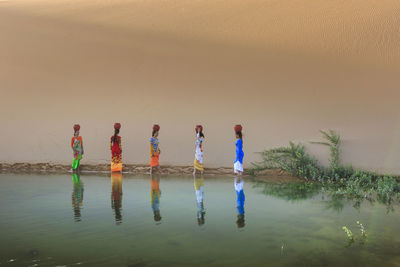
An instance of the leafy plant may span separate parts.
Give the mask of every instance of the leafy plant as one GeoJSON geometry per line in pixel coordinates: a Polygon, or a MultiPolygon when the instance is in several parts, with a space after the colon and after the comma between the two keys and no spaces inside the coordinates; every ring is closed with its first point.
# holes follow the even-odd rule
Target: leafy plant
{"type": "MultiPolygon", "coordinates": [[[[338,200],[344,197],[355,200],[353,207],[359,208],[362,201],[366,199],[372,202],[375,195],[377,201],[384,204],[388,207],[388,212],[393,209],[392,202],[394,198],[400,199],[400,185],[396,177],[378,174],[363,170],[356,170],[351,166],[345,166],[341,165],[340,149],[341,141],[340,135],[333,130],[325,131],[320,130],[321,134],[325,141],[312,143],[328,146],[330,150],[330,166],[326,168],[319,164],[318,160],[314,157],[307,153],[304,145],[290,142],[288,147],[281,147],[265,150],[260,153],[262,161],[257,163],[253,163],[253,168],[249,171],[254,175],[265,169],[279,169],[287,172],[294,176],[310,181],[310,180],[321,182],[323,187],[331,192],[332,199],[338,200]]],[[[302,197],[301,187],[297,185],[293,187],[288,186],[278,187],[264,187],[264,193],[268,195],[276,195],[283,194],[302,197]]],[[[341,209],[340,201],[334,201],[326,206],[329,208],[341,209]]],[[[303,191],[307,197],[307,190],[303,191]]]]}
{"type": "Polygon", "coordinates": [[[379,177],[377,184],[377,189],[376,187],[377,195],[378,199],[382,201],[382,202],[386,202],[390,203],[392,199],[393,195],[397,195],[397,194],[400,190],[400,186],[398,182],[392,177],[389,176],[379,177]]]}
{"type": "MultiPolygon", "coordinates": [[[[384,177],[388,177],[384,183],[389,183],[389,176],[385,176],[362,170],[356,170],[351,166],[343,166],[341,163],[340,149],[341,143],[341,138],[339,134],[332,130],[325,131],[321,130],[322,137],[327,141],[317,142],[310,143],[328,146],[330,150],[330,157],[329,159],[330,165],[328,169],[319,164],[318,160],[307,152],[305,146],[301,144],[296,144],[290,141],[288,146],[269,149],[259,152],[262,158],[261,162],[252,162],[253,167],[249,172],[254,175],[265,169],[280,169],[288,172],[294,176],[309,180],[328,181],[343,182],[343,180],[353,180],[361,186],[370,185],[380,178],[384,177]]],[[[386,191],[391,189],[398,190],[394,185],[384,188],[382,183],[382,190],[386,191]]],[[[394,182],[392,183],[397,183],[396,178],[390,177],[394,182]]]]}
{"type": "Polygon", "coordinates": [[[354,241],[354,236],[351,230],[349,229],[345,226],[342,227],[342,228],[346,234],[349,240],[354,241]]]}
{"type": "Polygon", "coordinates": [[[363,225],[363,224],[358,221],[355,223],[357,223],[360,229],[361,235],[363,238],[366,238],[367,236],[365,229],[363,225]]]}
{"type": "Polygon", "coordinates": [[[348,243],[346,247],[348,247],[352,245],[355,241],[358,241],[360,245],[362,245],[366,242],[367,236],[367,234],[363,224],[358,221],[356,222],[360,230],[360,236],[355,236],[352,231],[345,226],[342,227],[343,230],[346,234],[348,239],[348,243]]]}
{"type": "Polygon", "coordinates": [[[322,137],[327,141],[319,142],[310,142],[313,144],[318,144],[328,146],[330,150],[330,166],[332,173],[332,175],[335,175],[341,165],[340,150],[341,140],[340,135],[336,132],[332,130],[327,131],[319,130],[322,135],[322,137]]]}
{"type": "Polygon", "coordinates": [[[288,147],[282,147],[266,150],[260,153],[262,157],[262,162],[258,163],[252,163],[254,167],[252,172],[255,174],[260,171],[266,169],[280,169],[288,172],[294,176],[303,178],[307,180],[321,180],[324,176],[324,172],[323,168],[319,165],[317,159],[306,152],[304,145],[300,144],[295,144],[292,142],[290,142],[288,147]]]}

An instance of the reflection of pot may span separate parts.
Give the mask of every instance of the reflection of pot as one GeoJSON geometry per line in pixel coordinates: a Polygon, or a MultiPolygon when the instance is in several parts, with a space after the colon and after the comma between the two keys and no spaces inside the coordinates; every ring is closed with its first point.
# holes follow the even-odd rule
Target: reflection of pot
{"type": "Polygon", "coordinates": [[[111,206],[114,212],[115,218],[116,223],[118,224],[122,223],[122,212],[121,214],[122,206],[122,174],[117,172],[117,173],[112,172],[114,173],[111,173],[111,184],[112,188],[111,197],[111,206]]]}
{"type": "Polygon", "coordinates": [[[238,228],[243,228],[245,225],[245,218],[244,214],[240,215],[240,213],[237,217],[237,219],[236,223],[238,228]]]}

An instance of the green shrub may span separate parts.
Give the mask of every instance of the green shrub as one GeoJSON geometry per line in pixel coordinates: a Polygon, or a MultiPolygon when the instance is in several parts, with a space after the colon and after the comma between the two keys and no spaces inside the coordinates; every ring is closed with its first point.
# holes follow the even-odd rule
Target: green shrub
{"type": "Polygon", "coordinates": [[[329,130],[328,132],[321,130],[320,129],[320,134],[321,132],[322,136],[326,141],[322,142],[310,142],[313,144],[318,144],[328,146],[330,150],[330,171],[334,174],[336,173],[341,166],[340,150],[341,140],[340,135],[334,131],[333,130],[329,130]]]}
{"type": "Polygon", "coordinates": [[[317,159],[306,152],[304,145],[299,144],[295,144],[292,141],[288,147],[281,147],[273,149],[265,150],[260,153],[262,157],[262,162],[258,163],[253,163],[254,168],[252,169],[252,173],[255,174],[260,171],[266,169],[280,169],[288,172],[294,176],[306,179],[307,180],[319,180],[323,179],[324,175],[324,170],[318,163],[317,159]]]}
{"type": "Polygon", "coordinates": [[[383,176],[385,177],[380,177],[377,182],[377,186],[376,190],[378,199],[382,202],[386,203],[390,203],[392,199],[392,197],[398,195],[398,194],[400,190],[400,186],[398,182],[397,182],[395,178],[388,176],[383,176]]]}
{"type": "MultiPolygon", "coordinates": [[[[356,170],[351,166],[345,166],[341,165],[340,149],[341,141],[339,134],[331,130],[327,131],[320,131],[325,141],[321,142],[311,142],[314,144],[321,144],[329,147],[330,151],[330,166],[326,168],[319,164],[318,160],[307,153],[304,145],[290,142],[288,147],[281,147],[265,150],[261,153],[262,161],[258,163],[253,163],[253,168],[249,171],[254,175],[263,170],[268,169],[280,169],[288,172],[292,175],[307,180],[311,180],[323,182],[323,189],[329,190],[333,196],[345,196],[349,198],[358,200],[355,205],[359,205],[361,199],[371,199],[372,195],[376,193],[377,199],[380,203],[390,204],[393,198],[400,198],[400,185],[395,177],[381,175],[368,171],[360,170],[356,170]]],[[[264,189],[266,194],[273,194],[273,187],[264,189]]]]}

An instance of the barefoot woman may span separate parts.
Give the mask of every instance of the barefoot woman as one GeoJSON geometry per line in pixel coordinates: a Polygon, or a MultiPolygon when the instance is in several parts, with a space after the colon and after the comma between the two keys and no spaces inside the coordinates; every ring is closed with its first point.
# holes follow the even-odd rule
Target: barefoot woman
{"type": "Polygon", "coordinates": [[[111,159],[111,171],[114,172],[122,172],[122,154],[121,137],[119,136],[119,132],[121,127],[121,123],[115,123],[114,126],[114,134],[115,135],[111,136],[110,147],[112,156],[111,159]]]}

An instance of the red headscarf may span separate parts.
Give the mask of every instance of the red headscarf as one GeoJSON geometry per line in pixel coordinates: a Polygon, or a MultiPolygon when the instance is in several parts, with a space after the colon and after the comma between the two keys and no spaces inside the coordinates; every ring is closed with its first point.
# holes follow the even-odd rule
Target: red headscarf
{"type": "Polygon", "coordinates": [[[238,124],[239,125],[235,125],[234,127],[234,131],[237,132],[241,132],[242,130],[242,126],[238,124]]]}
{"type": "Polygon", "coordinates": [[[73,127],[73,128],[75,132],[80,130],[80,125],[79,124],[75,124],[73,127]]]}
{"type": "Polygon", "coordinates": [[[154,124],[153,127],[153,131],[159,131],[160,130],[160,126],[158,124],[154,124]]]}
{"type": "Polygon", "coordinates": [[[120,130],[121,126],[121,124],[119,123],[115,123],[114,125],[114,129],[119,130],[120,130]]]}

